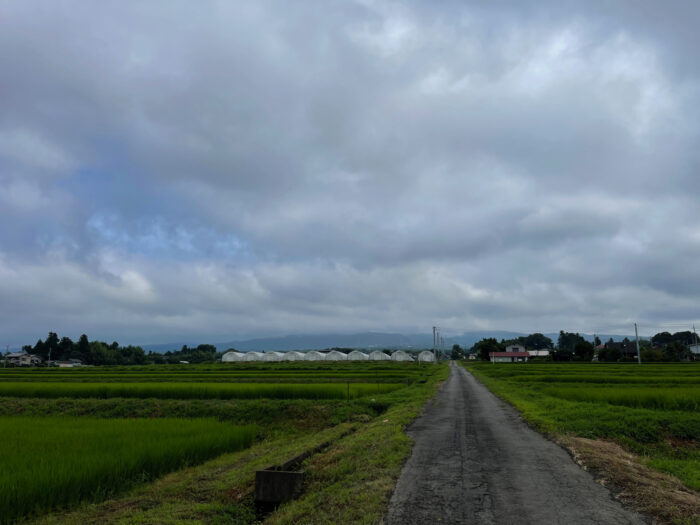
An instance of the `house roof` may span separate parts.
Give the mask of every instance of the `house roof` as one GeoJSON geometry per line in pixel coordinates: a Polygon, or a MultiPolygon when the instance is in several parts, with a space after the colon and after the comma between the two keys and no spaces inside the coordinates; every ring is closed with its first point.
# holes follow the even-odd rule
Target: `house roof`
{"type": "Polygon", "coordinates": [[[528,357],[531,355],[527,352],[490,352],[488,357],[528,357]]]}

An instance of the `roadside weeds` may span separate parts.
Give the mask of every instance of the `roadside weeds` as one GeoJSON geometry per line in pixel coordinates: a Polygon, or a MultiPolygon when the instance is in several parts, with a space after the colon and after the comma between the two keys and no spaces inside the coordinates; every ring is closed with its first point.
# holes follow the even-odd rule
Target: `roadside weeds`
{"type": "Polygon", "coordinates": [[[566,448],[581,467],[593,474],[599,483],[609,488],[618,500],[630,507],[641,511],[652,516],[663,523],[684,524],[700,524],[700,494],[682,484],[678,479],[645,466],[639,456],[625,450],[614,441],[568,436],[558,436],[554,440],[566,448]]]}

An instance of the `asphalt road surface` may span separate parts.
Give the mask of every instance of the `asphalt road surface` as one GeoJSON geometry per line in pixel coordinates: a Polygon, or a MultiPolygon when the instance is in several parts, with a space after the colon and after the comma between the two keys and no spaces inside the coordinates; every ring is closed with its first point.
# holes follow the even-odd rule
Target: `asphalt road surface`
{"type": "Polygon", "coordinates": [[[585,524],[641,524],[650,523],[639,515],[625,509],[614,499],[606,488],[595,482],[591,474],[581,469],[563,449],[527,426],[515,410],[492,394],[461,366],[452,362],[449,378],[433,402],[426,406],[424,414],[409,427],[408,433],[415,441],[413,453],[405,465],[391,500],[387,520],[390,525],[431,524],[435,523],[572,525],[585,524]]]}

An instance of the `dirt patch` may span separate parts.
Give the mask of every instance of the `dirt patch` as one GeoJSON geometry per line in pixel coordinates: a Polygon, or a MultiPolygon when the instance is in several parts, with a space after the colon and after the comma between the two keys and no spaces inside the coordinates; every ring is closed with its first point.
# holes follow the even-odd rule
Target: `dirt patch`
{"type": "Polygon", "coordinates": [[[700,524],[700,493],[688,488],[675,478],[651,469],[643,464],[640,457],[625,450],[614,442],[576,437],[562,437],[558,441],[570,451],[577,463],[594,474],[599,482],[611,489],[617,499],[629,506],[651,515],[662,523],[685,523],[700,524]]]}

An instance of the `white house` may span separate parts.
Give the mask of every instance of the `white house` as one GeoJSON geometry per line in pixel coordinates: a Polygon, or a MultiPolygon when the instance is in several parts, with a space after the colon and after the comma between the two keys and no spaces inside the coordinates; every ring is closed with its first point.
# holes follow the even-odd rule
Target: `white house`
{"type": "Polygon", "coordinates": [[[510,345],[505,348],[505,352],[525,352],[526,348],[522,345],[518,344],[512,344],[514,345],[510,345]]]}
{"type": "Polygon", "coordinates": [[[17,366],[34,366],[40,364],[42,361],[40,357],[32,354],[27,354],[23,352],[17,352],[15,353],[10,353],[5,356],[6,364],[11,364],[17,366]]]}
{"type": "Polygon", "coordinates": [[[509,352],[490,352],[489,357],[492,363],[500,363],[527,362],[529,357],[529,353],[525,351],[513,351],[509,352]]]}

